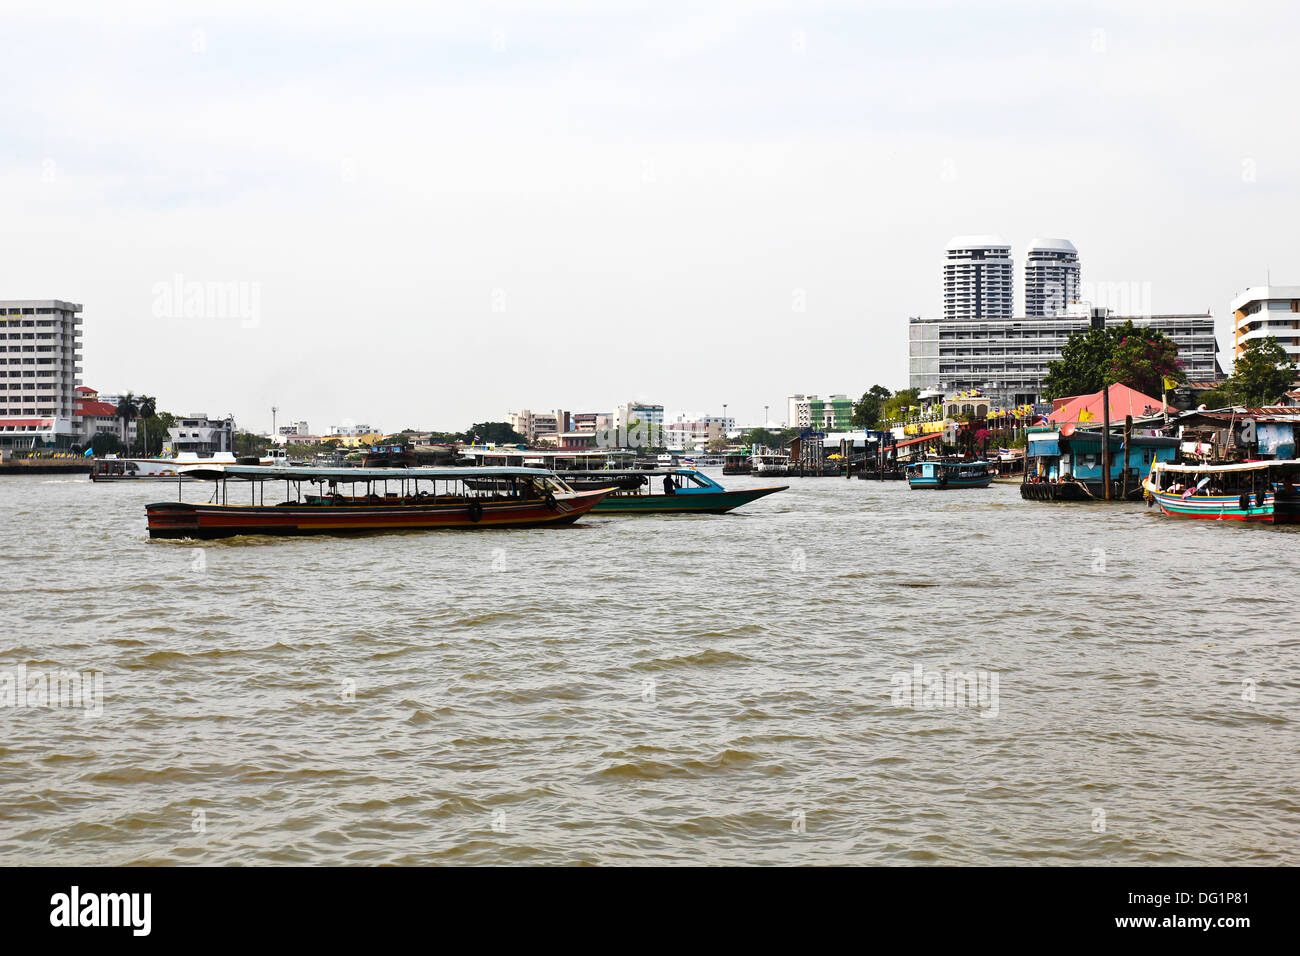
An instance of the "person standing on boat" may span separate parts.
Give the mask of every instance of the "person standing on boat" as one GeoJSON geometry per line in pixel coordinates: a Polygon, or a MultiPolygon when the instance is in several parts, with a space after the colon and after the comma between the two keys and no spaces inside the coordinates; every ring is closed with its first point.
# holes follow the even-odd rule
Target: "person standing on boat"
{"type": "Polygon", "coordinates": [[[675,494],[676,488],[672,475],[670,474],[664,476],[664,495],[671,495],[675,494]]]}

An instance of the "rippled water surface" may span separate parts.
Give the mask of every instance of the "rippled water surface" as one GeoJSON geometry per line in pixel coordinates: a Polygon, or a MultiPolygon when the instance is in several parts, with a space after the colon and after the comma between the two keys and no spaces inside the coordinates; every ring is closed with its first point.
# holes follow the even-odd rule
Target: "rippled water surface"
{"type": "Polygon", "coordinates": [[[0,708],[0,863],[1067,863],[1300,863],[1300,744],[1295,532],[1164,518],[1139,506],[1024,504],[1013,485],[978,491],[911,492],[902,484],[807,478],[730,516],[598,517],[569,528],[188,542],[148,541],[142,505],[175,497],[175,485],[0,477],[1,669],[102,671],[103,716],[33,706],[0,708]],[[987,672],[998,696],[917,710],[902,692],[919,665],[924,675],[987,672]]]}

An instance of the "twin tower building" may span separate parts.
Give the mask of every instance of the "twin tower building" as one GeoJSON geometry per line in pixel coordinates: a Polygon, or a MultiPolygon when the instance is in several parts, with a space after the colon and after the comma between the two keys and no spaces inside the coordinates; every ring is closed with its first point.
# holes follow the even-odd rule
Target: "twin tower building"
{"type": "MultiPolygon", "coordinates": [[[[997,236],[985,235],[956,236],[945,248],[943,306],[945,320],[1012,318],[1014,314],[1014,266],[1010,245],[997,236]]],[[[1070,241],[1062,239],[1035,238],[1027,246],[1024,281],[1024,317],[1051,317],[1080,299],[1080,265],[1077,249],[1070,241]]]]}

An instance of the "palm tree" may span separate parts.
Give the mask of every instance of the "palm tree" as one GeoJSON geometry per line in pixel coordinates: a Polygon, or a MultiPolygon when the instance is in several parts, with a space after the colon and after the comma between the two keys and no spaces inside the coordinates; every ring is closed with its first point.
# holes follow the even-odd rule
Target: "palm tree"
{"type": "Polygon", "coordinates": [[[138,415],[138,406],[136,398],[130,391],[120,397],[116,410],[116,417],[121,420],[121,438],[123,445],[128,447],[127,429],[130,421],[138,415]]]}
{"type": "Polygon", "coordinates": [[[144,456],[149,454],[149,447],[147,427],[147,420],[156,414],[156,401],[155,397],[143,395],[139,397],[137,405],[141,428],[141,445],[144,456]]]}

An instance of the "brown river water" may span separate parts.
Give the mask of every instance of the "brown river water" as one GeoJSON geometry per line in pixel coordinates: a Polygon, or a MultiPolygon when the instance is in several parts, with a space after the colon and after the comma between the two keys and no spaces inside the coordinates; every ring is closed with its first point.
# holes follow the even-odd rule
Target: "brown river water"
{"type": "MultiPolygon", "coordinates": [[[[1300,641],[1295,530],[1165,518],[1141,505],[1024,503],[1013,485],[944,493],[847,479],[788,479],[791,489],[726,516],[594,517],[568,528],[179,542],[147,539],[143,504],[177,497],[174,483],[93,484],[84,478],[0,477],[0,704],[0,864],[858,863],[877,864],[1300,864],[1300,641]],[[63,699],[41,699],[44,678],[63,670],[63,699]]],[[[729,487],[772,483],[725,477],[729,487]]]]}

